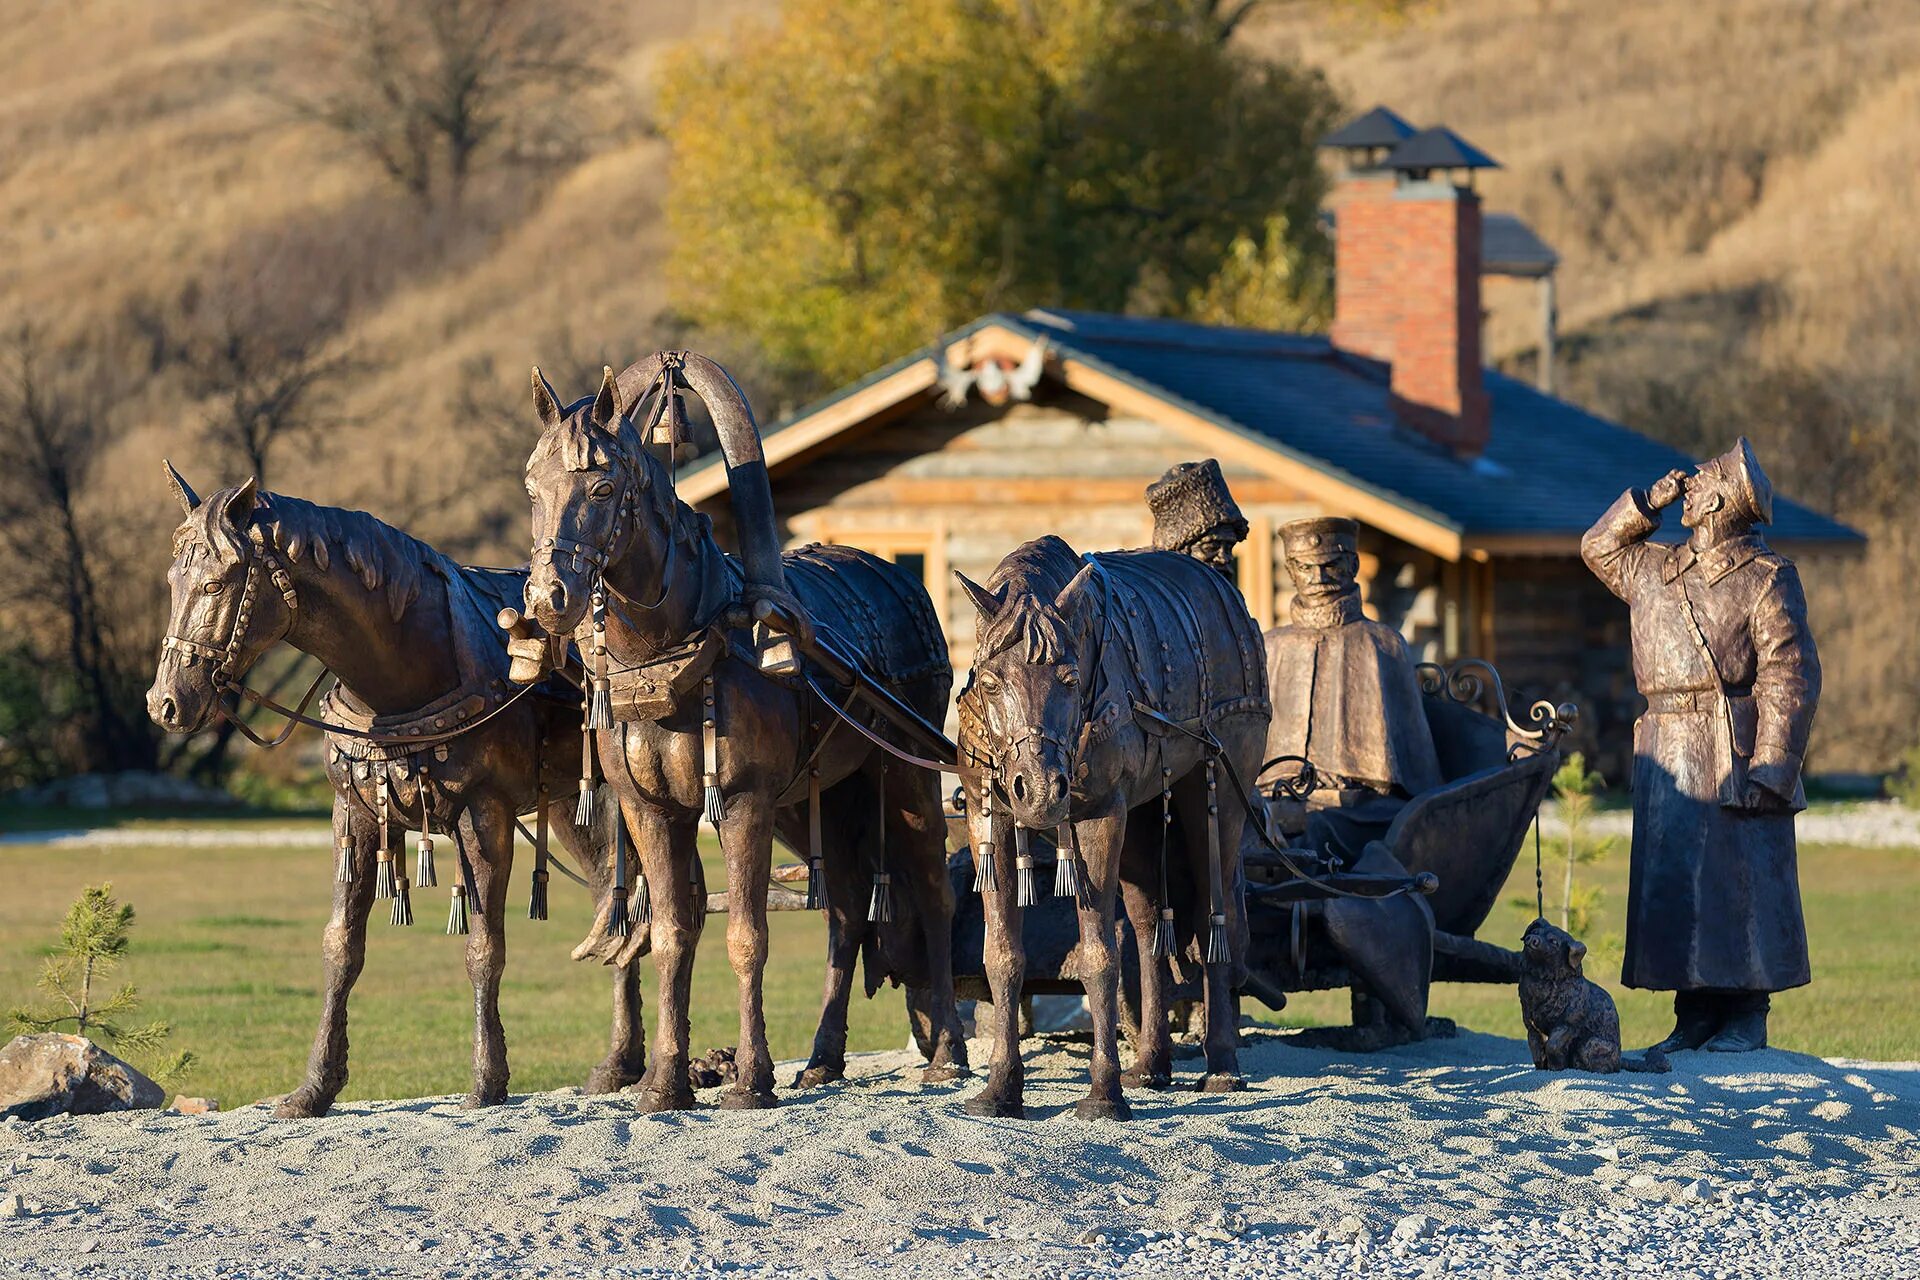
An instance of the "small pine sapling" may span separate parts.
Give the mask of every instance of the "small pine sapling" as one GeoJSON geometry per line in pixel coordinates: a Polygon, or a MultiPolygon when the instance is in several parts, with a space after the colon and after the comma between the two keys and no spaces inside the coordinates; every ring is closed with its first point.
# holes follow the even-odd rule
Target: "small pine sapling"
{"type": "Polygon", "coordinates": [[[1597,794],[1606,784],[1601,774],[1587,770],[1583,753],[1573,752],[1555,773],[1552,781],[1567,831],[1560,927],[1578,937],[1587,934],[1597,911],[1601,895],[1597,889],[1584,887],[1577,891],[1574,881],[1576,865],[1595,862],[1606,855],[1612,847],[1612,840],[1589,841],[1585,837],[1585,827],[1594,810],[1597,794]]]}
{"type": "MultiPolygon", "coordinates": [[[[20,1031],[32,1034],[66,1030],[94,1040],[104,1039],[116,1053],[152,1058],[164,1054],[171,1028],[159,1021],[133,1026],[121,1021],[139,1008],[138,990],[131,984],[123,984],[104,998],[96,999],[95,983],[104,983],[128,950],[135,909],[112,898],[110,883],[86,887],[65,914],[58,947],[44,959],[38,987],[53,999],[47,1007],[19,1006],[8,1010],[8,1020],[20,1031]]],[[[194,1062],[191,1053],[177,1052],[161,1060],[148,1074],[158,1082],[171,1082],[186,1074],[194,1062]]]]}

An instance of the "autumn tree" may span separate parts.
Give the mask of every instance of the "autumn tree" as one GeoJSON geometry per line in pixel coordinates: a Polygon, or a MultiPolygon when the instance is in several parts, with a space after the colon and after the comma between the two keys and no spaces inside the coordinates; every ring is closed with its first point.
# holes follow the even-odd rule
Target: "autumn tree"
{"type": "MultiPolygon", "coordinates": [[[[660,116],[672,148],[668,211],[677,246],[671,266],[680,305],[710,330],[739,335],[796,376],[828,382],[849,378],[985,310],[1042,305],[1180,315],[1206,296],[1237,242],[1247,240],[1250,263],[1281,261],[1310,283],[1328,251],[1315,219],[1325,186],[1313,145],[1333,121],[1338,104],[1317,72],[1256,58],[1227,39],[1250,5],[1192,0],[787,0],[774,24],[741,27],[719,48],[685,48],[665,69],[660,116]]],[[[1210,294],[1228,306],[1226,285],[1210,294]]]]}

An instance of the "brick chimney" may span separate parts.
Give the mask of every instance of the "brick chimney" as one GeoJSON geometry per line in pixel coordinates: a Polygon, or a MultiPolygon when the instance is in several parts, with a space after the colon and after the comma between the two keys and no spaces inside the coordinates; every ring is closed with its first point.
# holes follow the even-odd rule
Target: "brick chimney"
{"type": "Polygon", "coordinates": [[[1473,172],[1496,162],[1444,127],[1415,132],[1395,115],[1379,108],[1322,141],[1347,153],[1348,170],[1335,189],[1336,313],[1331,337],[1336,346],[1390,364],[1392,406],[1403,422],[1464,457],[1483,451],[1489,434],[1489,406],[1481,364],[1481,206],[1472,184],[1473,172]],[[1387,138],[1402,129],[1406,132],[1387,150],[1387,138]]]}

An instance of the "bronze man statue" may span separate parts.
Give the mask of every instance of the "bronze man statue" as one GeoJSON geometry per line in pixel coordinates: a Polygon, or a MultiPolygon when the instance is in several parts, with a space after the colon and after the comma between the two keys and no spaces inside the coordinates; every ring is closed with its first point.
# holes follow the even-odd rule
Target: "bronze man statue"
{"type": "Polygon", "coordinates": [[[1295,589],[1291,623],[1265,634],[1269,687],[1274,707],[1265,755],[1304,757],[1312,764],[1320,784],[1302,809],[1278,814],[1282,831],[1291,836],[1304,832],[1311,846],[1357,855],[1369,840],[1380,837],[1409,798],[1441,784],[1439,764],[1421,700],[1414,664],[1398,630],[1364,616],[1358,584],[1358,524],[1346,518],[1313,518],[1289,522],[1279,530],[1287,567],[1295,589]]]}
{"type": "Polygon", "coordinates": [[[1659,1048],[1738,1052],[1765,1046],[1769,993],[1807,984],[1811,975],[1797,879],[1794,814],[1805,806],[1800,770],[1822,679],[1802,589],[1793,564],[1770,550],[1753,528],[1771,521],[1772,488],[1745,439],[1689,476],[1676,469],[1645,490],[1627,491],[1583,537],[1582,557],[1609,589],[1629,604],[1635,681],[1649,706],[1635,728],[1634,819],[1623,981],[1629,987],[1675,991],[1676,1026],[1659,1048]],[[1678,547],[1652,543],[1664,509],[1679,500],[1690,539],[1678,547]]]}
{"type": "Polygon", "coordinates": [[[1146,499],[1154,517],[1153,548],[1189,554],[1223,573],[1230,579],[1235,579],[1234,548],[1248,536],[1249,525],[1229,491],[1216,459],[1176,464],[1146,490],[1146,499]]]}

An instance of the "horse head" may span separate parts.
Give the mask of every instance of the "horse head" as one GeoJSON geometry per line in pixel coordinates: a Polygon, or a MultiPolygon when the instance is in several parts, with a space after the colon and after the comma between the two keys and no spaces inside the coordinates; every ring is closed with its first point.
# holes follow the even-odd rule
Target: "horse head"
{"type": "Polygon", "coordinates": [[[527,609],[550,635],[570,635],[581,627],[597,583],[610,567],[645,553],[649,545],[666,550],[671,531],[653,539],[635,538],[640,513],[652,509],[646,500],[656,486],[654,467],[629,416],[620,408],[612,369],[605,369],[600,391],[563,409],[551,386],[536,367],[532,375],[535,408],[544,430],[525,468],[525,485],[532,504],[533,556],[525,596],[527,609]]]}
{"type": "Polygon", "coordinates": [[[956,574],[978,610],[977,646],[972,675],[972,693],[988,731],[988,747],[1017,824],[1034,829],[1052,829],[1068,819],[1077,748],[1087,716],[1085,687],[1092,679],[1096,605],[1087,588],[1095,569],[1089,563],[1053,599],[1008,580],[992,591],[956,574]]]}
{"type": "Polygon", "coordinates": [[[147,700],[150,717],[168,733],[193,733],[205,727],[226,688],[239,683],[258,658],[288,633],[293,620],[285,574],[255,531],[252,517],[259,498],[255,479],[200,500],[170,463],[164,464],[170,488],[186,513],[173,538],[174,559],[167,574],[171,598],[168,630],[147,700]]]}

